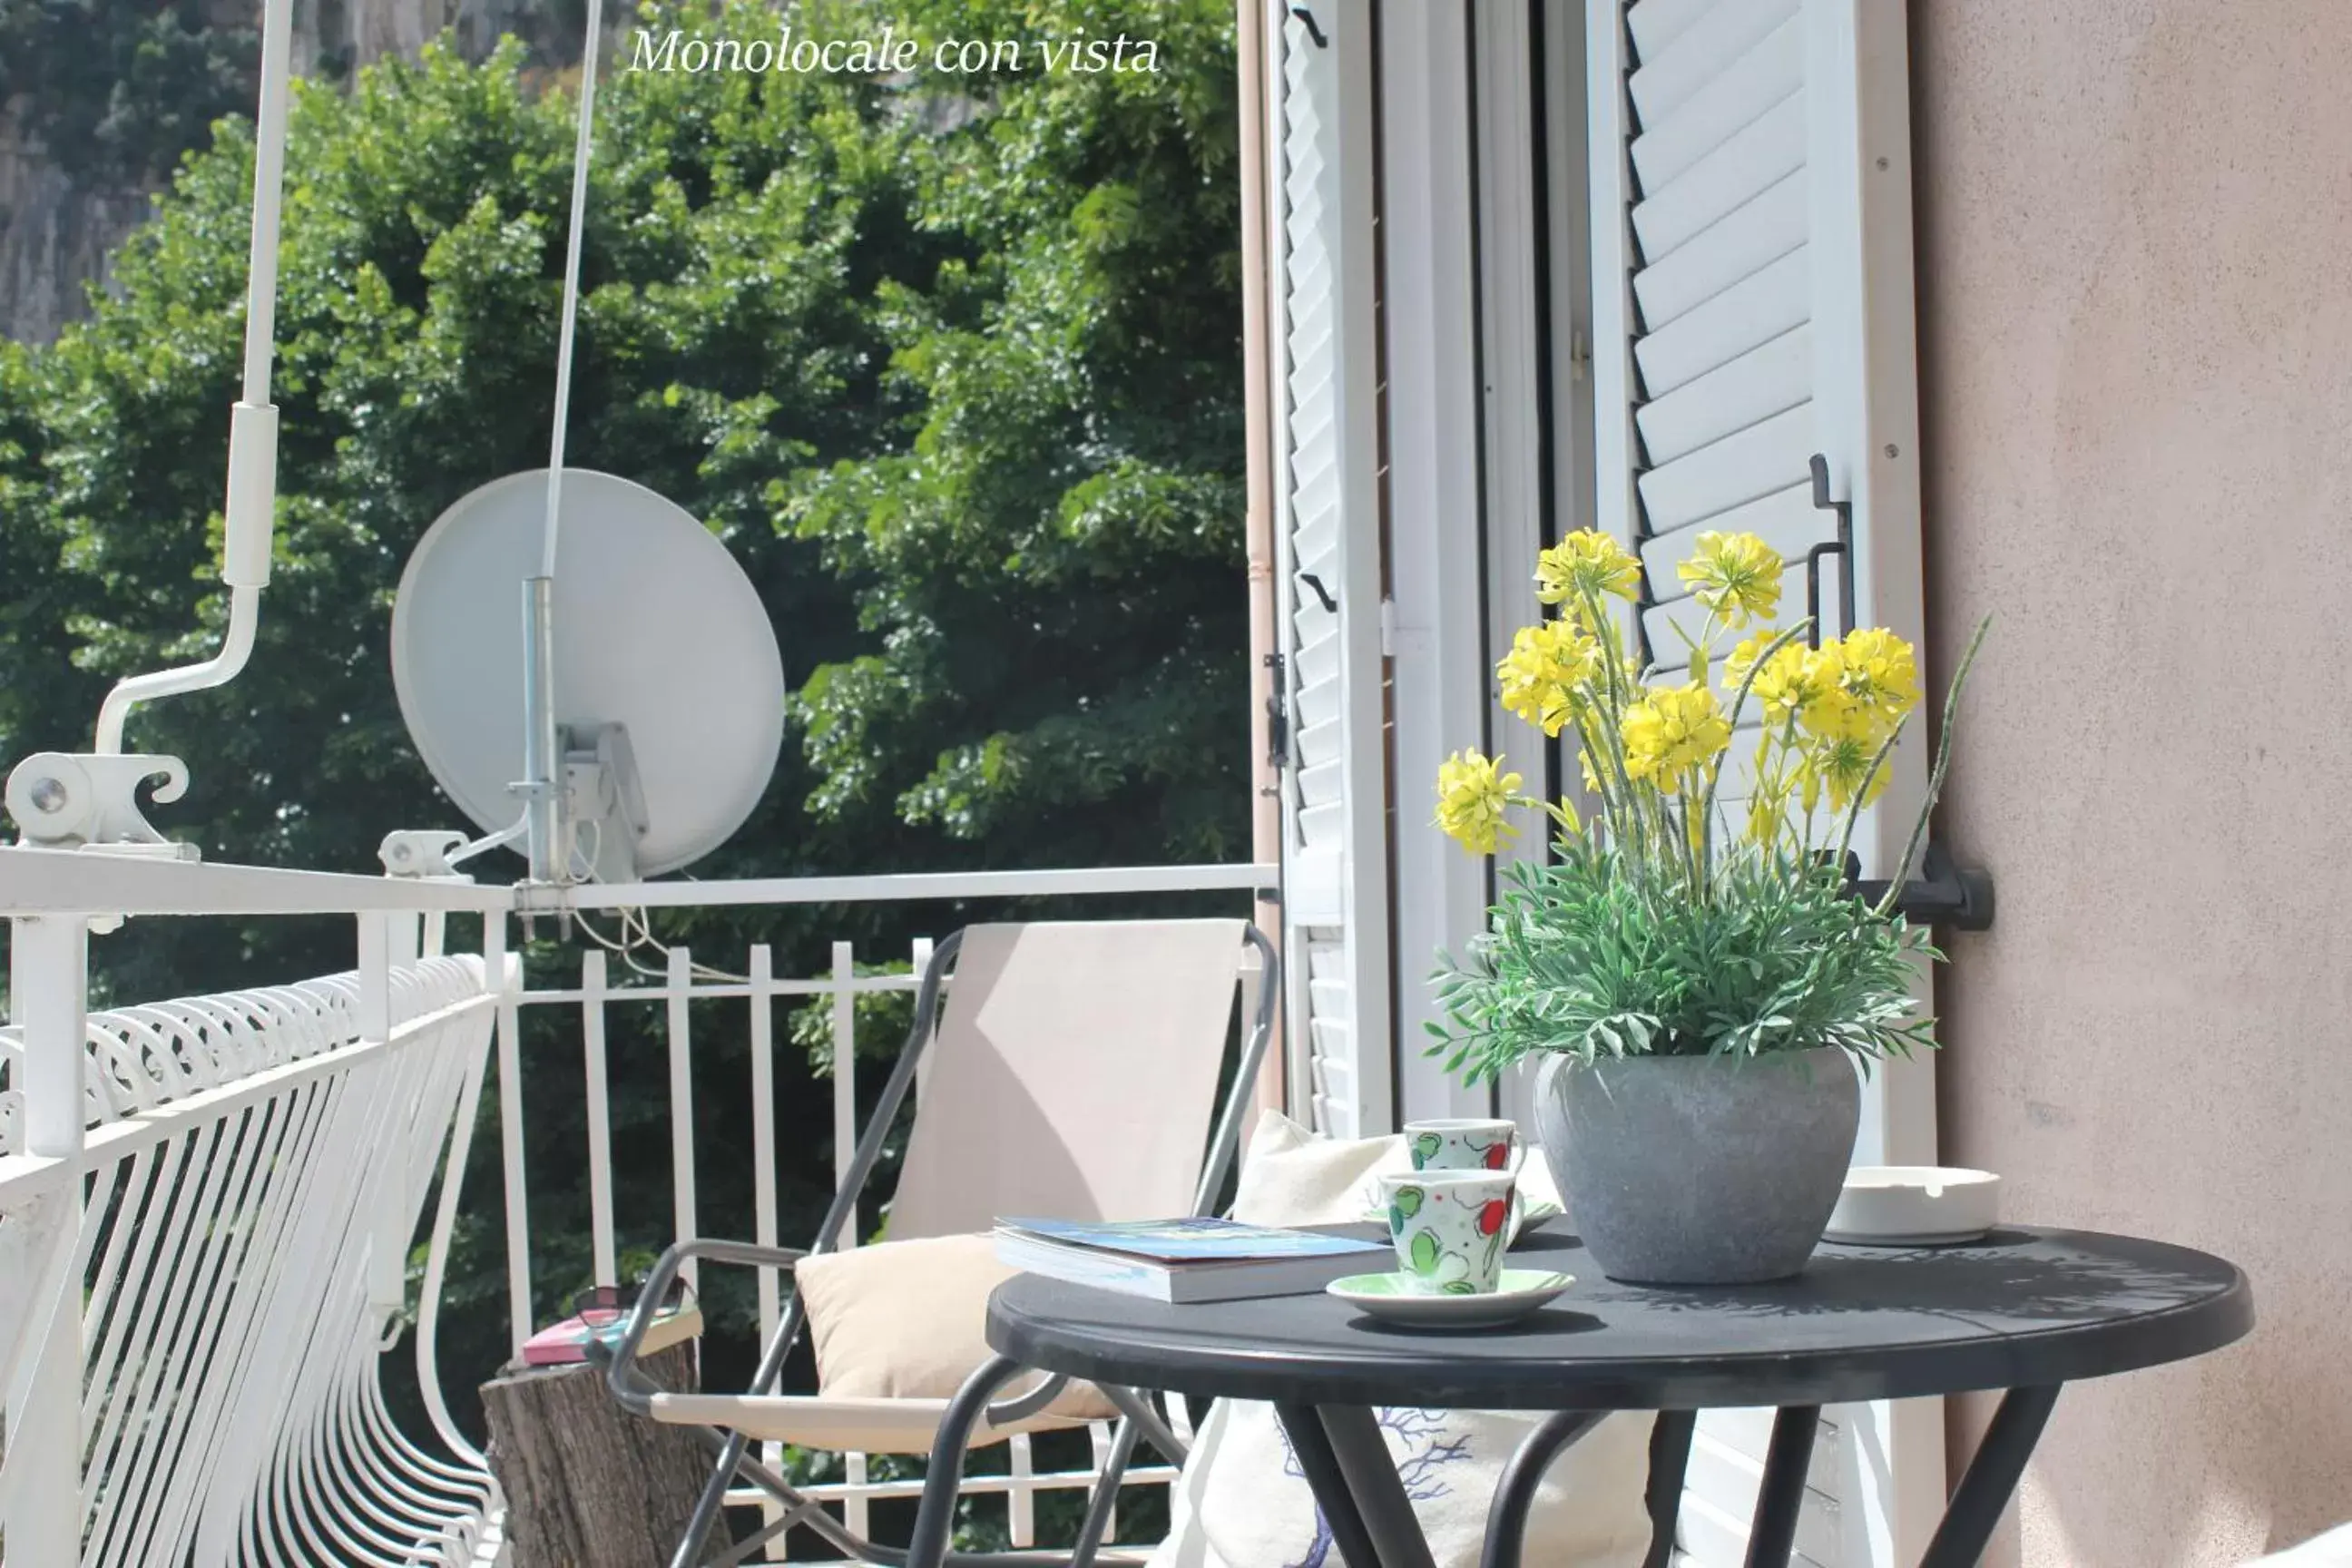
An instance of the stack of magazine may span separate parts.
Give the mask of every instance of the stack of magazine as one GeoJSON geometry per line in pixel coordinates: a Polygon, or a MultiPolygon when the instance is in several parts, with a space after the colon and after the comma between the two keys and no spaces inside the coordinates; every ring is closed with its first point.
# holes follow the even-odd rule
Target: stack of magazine
{"type": "Polygon", "coordinates": [[[1265,1227],[1211,1217],[1135,1222],[1082,1222],[1013,1218],[998,1220],[994,1234],[998,1260],[1023,1271],[1179,1305],[1318,1292],[1335,1279],[1377,1268],[1391,1247],[1386,1239],[1366,1240],[1317,1231],[1265,1227]]]}

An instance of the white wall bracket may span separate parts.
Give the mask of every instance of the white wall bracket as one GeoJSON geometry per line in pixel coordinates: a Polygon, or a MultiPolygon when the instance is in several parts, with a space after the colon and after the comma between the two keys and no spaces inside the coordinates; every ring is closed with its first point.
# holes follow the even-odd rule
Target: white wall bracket
{"type": "Polygon", "coordinates": [[[449,858],[451,852],[469,842],[468,835],[452,830],[395,830],[387,834],[380,846],[379,856],[388,877],[418,879],[442,879],[470,882],[472,878],[457,871],[449,858]]]}
{"type": "Polygon", "coordinates": [[[4,795],[7,810],[19,827],[21,844],[36,847],[80,849],[187,861],[200,859],[198,847],[164,838],[145,818],[137,792],[151,779],[160,779],[150,798],[165,805],[184,795],[189,777],[186,764],[177,756],[155,754],[79,754],[38,752],[23,759],[9,775],[4,795]]]}

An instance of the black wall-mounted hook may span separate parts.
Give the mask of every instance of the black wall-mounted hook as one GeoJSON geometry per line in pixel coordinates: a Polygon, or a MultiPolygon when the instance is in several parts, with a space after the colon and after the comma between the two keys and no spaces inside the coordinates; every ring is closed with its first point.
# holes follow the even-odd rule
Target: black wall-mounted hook
{"type": "MultiPolygon", "coordinates": [[[[1948,925],[1957,930],[1979,931],[1990,929],[1995,909],[1993,879],[1988,870],[1958,868],[1942,844],[1931,838],[1922,851],[1916,875],[1906,881],[1893,908],[1914,922],[1948,925]]],[[[1859,879],[1859,857],[1849,852],[1845,872],[1855,896],[1873,906],[1885,898],[1889,883],[1884,879],[1859,879]]]]}
{"type": "Polygon", "coordinates": [[[1826,456],[1817,453],[1809,459],[1812,506],[1835,513],[1835,541],[1820,542],[1809,549],[1806,558],[1809,647],[1821,647],[1821,563],[1824,556],[1834,554],[1839,558],[1839,605],[1842,633],[1854,629],[1855,593],[1853,577],[1852,507],[1850,502],[1831,500],[1826,456]]]}
{"type": "Polygon", "coordinates": [[[1301,21],[1311,40],[1318,49],[1328,49],[1329,43],[1310,9],[1302,4],[1290,7],[1290,14],[1301,21]]]}
{"type": "Polygon", "coordinates": [[[1327,612],[1336,614],[1339,606],[1335,597],[1325,585],[1318,575],[1311,574],[1298,574],[1299,580],[1311,588],[1327,612]]]}

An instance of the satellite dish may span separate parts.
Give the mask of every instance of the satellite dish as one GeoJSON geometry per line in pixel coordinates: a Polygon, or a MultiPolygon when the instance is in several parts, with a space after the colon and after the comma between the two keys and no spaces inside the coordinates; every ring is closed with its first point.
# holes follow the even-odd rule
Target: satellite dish
{"type": "MultiPolygon", "coordinates": [[[[761,601],[725,546],[685,510],[643,486],[601,472],[566,467],[562,486],[559,552],[553,584],[552,691],[574,848],[607,881],[630,881],[687,866],[727,840],[754,809],[772,774],[782,737],[786,687],[774,633],[761,601]]],[[[444,792],[487,833],[509,829],[523,811],[513,785],[524,776],[524,640],[520,582],[541,571],[548,475],[545,468],[509,475],[469,492],[441,515],[420,539],[404,569],[392,619],[392,660],[399,709],[419,752],[444,792]]]]}

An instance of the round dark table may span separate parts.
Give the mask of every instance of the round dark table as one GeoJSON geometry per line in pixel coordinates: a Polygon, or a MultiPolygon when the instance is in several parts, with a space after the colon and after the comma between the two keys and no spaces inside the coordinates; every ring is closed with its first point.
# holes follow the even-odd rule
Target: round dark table
{"type": "MultiPolygon", "coordinates": [[[[986,1337],[999,1353],[952,1402],[932,1468],[951,1505],[958,1455],[987,1401],[1021,1368],[1034,1367],[1112,1385],[1273,1402],[1342,1555],[1360,1568],[1428,1568],[1429,1553],[1376,1425],[1372,1406],[1549,1410],[1506,1468],[1489,1520],[1487,1568],[1512,1566],[1534,1489],[1553,1458],[1612,1410],[1660,1411],[1652,1458],[1653,1563],[1667,1561],[1695,1412],[1707,1407],[1778,1406],[1751,1532],[1748,1568],[1786,1568],[1819,1411],[1825,1405],[1999,1389],[2007,1392],[1922,1561],[1922,1568],[1965,1568],[1978,1561],[2064,1383],[2196,1357],[2242,1338],[2254,1322],[2249,1285],[2232,1264],[2184,1247],[2117,1236],[2004,1226],[1969,1246],[1907,1248],[1822,1246],[1801,1277],[1759,1287],[1651,1288],[1611,1281],[1557,1221],[1514,1247],[1512,1263],[1576,1275],[1570,1291],[1515,1328],[1451,1333],[1394,1329],[1323,1294],[1178,1307],[1024,1274],[1000,1287],[991,1300],[986,1337]]],[[[948,1519],[927,1491],[908,1568],[932,1568],[929,1524],[944,1552],[948,1519]]]]}

